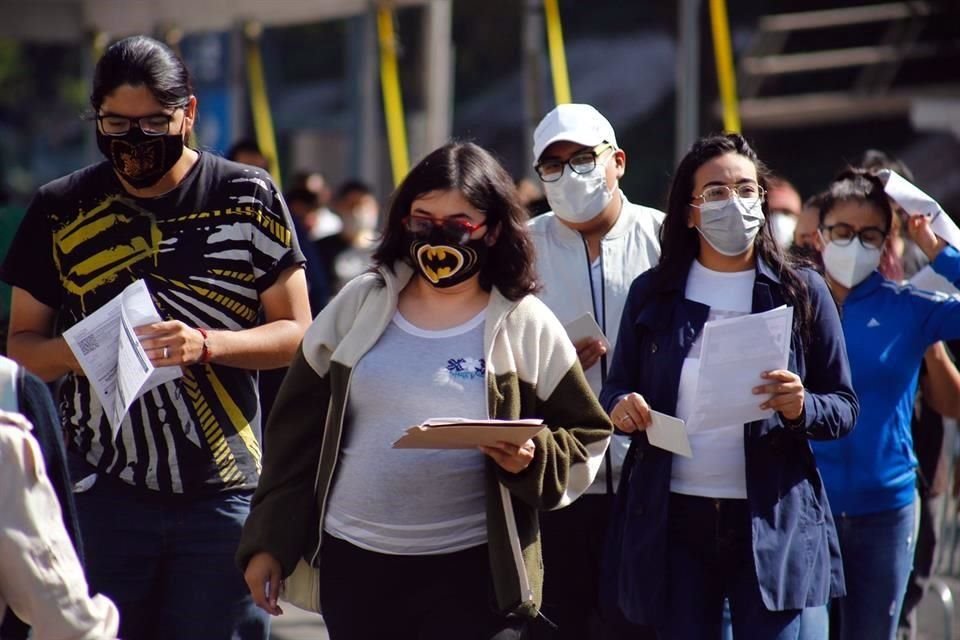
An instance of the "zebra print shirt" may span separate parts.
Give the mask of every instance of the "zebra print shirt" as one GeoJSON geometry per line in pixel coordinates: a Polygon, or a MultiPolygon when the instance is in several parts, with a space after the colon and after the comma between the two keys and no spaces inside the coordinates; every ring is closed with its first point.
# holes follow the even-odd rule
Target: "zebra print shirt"
{"type": "MultiPolygon", "coordinates": [[[[199,161],[176,189],[155,199],[137,199],[125,192],[106,161],[83,169],[41,187],[31,204],[0,272],[0,277],[58,312],[58,331],[62,331],[86,317],[136,279],[144,279],[161,317],[195,327],[236,330],[257,326],[261,312],[259,294],[271,286],[282,271],[303,262],[286,205],[266,172],[202,152],[199,161]]],[[[260,472],[260,414],[255,372],[208,363],[186,367],[183,377],[150,390],[134,403],[114,440],[107,417],[85,377],[70,374],[64,379],[59,392],[60,413],[72,447],[100,472],[117,477],[133,485],[165,493],[196,493],[255,487],[260,472]]]]}

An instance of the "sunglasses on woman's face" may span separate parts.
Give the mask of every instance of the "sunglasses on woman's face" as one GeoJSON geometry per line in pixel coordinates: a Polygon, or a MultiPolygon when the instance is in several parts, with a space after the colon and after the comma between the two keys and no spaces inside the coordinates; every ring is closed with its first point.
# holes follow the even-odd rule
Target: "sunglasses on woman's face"
{"type": "Polygon", "coordinates": [[[431,235],[434,229],[439,229],[442,235],[452,242],[459,244],[466,243],[476,230],[486,225],[486,221],[478,223],[473,223],[469,220],[464,218],[449,218],[437,219],[419,216],[406,216],[402,221],[404,228],[414,236],[425,238],[431,235]]]}

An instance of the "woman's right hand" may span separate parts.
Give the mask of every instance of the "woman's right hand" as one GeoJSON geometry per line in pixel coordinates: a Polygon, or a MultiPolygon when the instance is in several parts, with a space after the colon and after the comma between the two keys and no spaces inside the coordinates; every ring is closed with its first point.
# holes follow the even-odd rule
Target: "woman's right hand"
{"type": "Polygon", "coordinates": [[[283,611],[277,604],[282,578],[282,569],[278,560],[268,552],[259,552],[250,559],[244,572],[244,578],[256,605],[271,615],[275,616],[282,615],[283,611]]]}
{"type": "Polygon", "coordinates": [[[649,405],[639,393],[630,393],[621,398],[610,413],[610,417],[616,428],[625,433],[630,433],[640,430],[646,430],[652,423],[649,405]]]}

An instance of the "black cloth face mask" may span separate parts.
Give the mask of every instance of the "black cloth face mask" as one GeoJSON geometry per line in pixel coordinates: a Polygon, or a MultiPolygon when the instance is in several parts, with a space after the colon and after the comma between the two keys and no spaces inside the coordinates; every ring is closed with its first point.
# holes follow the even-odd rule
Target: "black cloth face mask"
{"type": "Polygon", "coordinates": [[[110,162],[117,173],[134,188],[141,189],[154,185],[173,167],[183,154],[184,144],[182,133],[153,136],[144,134],[137,126],[132,126],[126,134],[115,136],[107,136],[97,129],[97,144],[99,149],[110,162]]]}
{"type": "Polygon", "coordinates": [[[467,280],[481,270],[487,259],[489,248],[484,237],[468,241],[462,244],[455,243],[439,229],[434,229],[427,237],[408,233],[409,241],[409,255],[416,271],[433,286],[439,288],[451,287],[467,280]]]}

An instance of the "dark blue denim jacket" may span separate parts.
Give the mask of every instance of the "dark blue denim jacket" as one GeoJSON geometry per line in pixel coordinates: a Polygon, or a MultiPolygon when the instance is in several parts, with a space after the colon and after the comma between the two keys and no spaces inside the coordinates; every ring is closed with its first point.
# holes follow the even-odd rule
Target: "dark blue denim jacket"
{"type": "MultiPolygon", "coordinates": [[[[744,425],[747,499],[752,523],[753,557],[764,606],[773,611],[822,605],[845,592],[838,542],[827,498],[808,439],[836,439],[853,429],[860,408],[853,389],[838,311],[823,279],[811,270],[798,271],[807,285],[810,309],[809,343],[795,330],[792,336],[788,367],[805,382],[804,424],[788,429],[778,416],[744,425]]],[[[665,605],[667,558],[667,516],[672,460],[670,452],[651,446],[643,433],[636,433],[624,465],[605,550],[602,591],[603,602],[617,602],[625,615],[635,623],[656,624],[665,605]]],[[[631,285],[612,364],[600,398],[608,413],[625,393],[639,392],[653,409],[675,415],[682,363],[707,320],[710,307],[684,298],[687,270],[661,278],[650,270],[631,285]]],[[[753,312],[762,312],[786,304],[778,275],[759,260],[753,293],[753,312]]]]}

